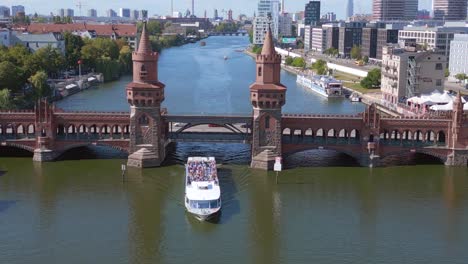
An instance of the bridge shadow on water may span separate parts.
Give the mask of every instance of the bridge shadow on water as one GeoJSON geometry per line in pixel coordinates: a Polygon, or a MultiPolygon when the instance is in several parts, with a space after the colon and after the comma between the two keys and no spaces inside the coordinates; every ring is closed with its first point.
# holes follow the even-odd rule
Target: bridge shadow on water
{"type": "Polygon", "coordinates": [[[71,160],[78,160],[99,159],[110,159],[125,158],[129,155],[113,148],[104,146],[83,146],[68,150],[61,154],[57,159],[58,161],[71,160]]]}
{"type": "Polygon", "coordinates": [[[29,151],[20,148],[9,146],[0,146],[0,157],[33,157],[33,153],[29,151]]]}
{"type": "Polygon", "coordinates": [[[284,169],[291,169],[301,167],[360,167],[359,161],[349,155],[331,150],[309,150],[296,153],[284,157],[284,169]]]}
{"type": "Polygon", "coordinates": [[[398,166],[419,165],[443,165],[444,161],[439,158],[429,155],[421,153],[404,153],[396,155],[392,155],[381,159],[380,164],[382,166],[398,166]]]}
{"type": "Polygon", "coordinates": [[[188,158],[188,157],[201,156],[206,156],[215,157],[218,164],[227,165],[245,165],[250,163],[251,155],[250,145],[237,143],[232,143],[228,144],[224,143],[172,143],[168,148],[166,158],[164,165],[178,165],[185,164],[188,158]]]}

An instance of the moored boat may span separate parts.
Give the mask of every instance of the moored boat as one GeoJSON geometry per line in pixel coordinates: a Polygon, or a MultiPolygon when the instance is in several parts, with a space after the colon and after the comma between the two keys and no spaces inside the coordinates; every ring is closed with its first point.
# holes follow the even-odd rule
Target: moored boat
{"type": "Polygon", "coordinates": [[[310,77],[305,75],[297,75],[297,83],[323,96],[328,97],[343,97],[344,95],[343,90],[343,86],[341,81],[337,80],[332,77],[324,75],[311,75],[310,77]]]}
{"type": "Polygon", "coordinates": [[[217,169],[215,157],[189,157],[186,165],[185,190],[185,206],[187,211],[201,221],[210,220],[219,214],[221,209],[221,191],[217,174],[217,169]]]}

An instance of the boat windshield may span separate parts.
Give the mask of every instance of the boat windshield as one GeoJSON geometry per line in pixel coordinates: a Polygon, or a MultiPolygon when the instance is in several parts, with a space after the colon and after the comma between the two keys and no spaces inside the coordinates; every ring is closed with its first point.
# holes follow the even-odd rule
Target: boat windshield
{"type": "Polygon", "coordinates": [[[220,203],[220,202],[219,198],[218,200],[211,200],[203,201],[191,200],[189,203],[191,208],[203,209],[218,208],[220,203]]]}

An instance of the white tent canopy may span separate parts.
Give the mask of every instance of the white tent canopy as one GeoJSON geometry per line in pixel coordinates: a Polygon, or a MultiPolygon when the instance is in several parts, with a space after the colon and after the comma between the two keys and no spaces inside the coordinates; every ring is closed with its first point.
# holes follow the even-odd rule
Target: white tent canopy
{"type": "MultiPolygon", "coordinates": [[[[413,97],[407,100],[411,103],[414,104],[423,105],[430,105],[434,106],[441,105],[448,107],[447,104],[449,104],[453,106],[453,100],[454,102],[456,96],[449,93],[448,92],[440,93],[436,91],[429,95],[423,95],[419,97],[413,97]]],[[[462,96],[462,102],[466,104],[466,101],[462,96]]],[[[432,106],[430,110],[435,110],[432,106]]]]}

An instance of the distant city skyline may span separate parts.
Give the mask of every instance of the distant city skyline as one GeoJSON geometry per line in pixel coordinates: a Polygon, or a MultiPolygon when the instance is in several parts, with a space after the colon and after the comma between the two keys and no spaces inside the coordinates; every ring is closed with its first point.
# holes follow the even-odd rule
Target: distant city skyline
{"type": "MultiPolygon", "coordinates": [[[[91,1],[81,0],[83,5],[82,10],[84,15],[88,9],[96,9],[99,16],[105,16],[106,10],[110,9],[119,10],[119,8],[142,9],[147,9],[150,16],[155,15],[171,15],[171,1],[165,0],[135,0],[131,1],[123,0],[109,0],[91,1]]],[[[258,0],[238,0],[234,2],[231,0],[195,0],[195,15],[202,18],[206,9],[208,14],[212,14],[214,9],[218,9],[221,16],[227,16],[227,11],[232,8],[235,18],[240,14],[252,16],[257,7],[258,0]],[[224,8],[225,13],[221,12],[224,8]]],[[[45,6],[43,0],[7,0],[1,5],[25,5],[27,15],[37,12],[39,14],[47,15],[61,8],[68,8],[75,9],[75,14],[79,14],[77,5],[80,0],[51,1],[45,6]]],[[[322,2],[321,14],[329,12],[335,12],[338,18],[345,19],[346,8],[341,8],[346,4],[346,0],[327,0],[322,2]]],[[[285,0],[285,8],[286,12],[292,12],[303,11],[308,0],[285,0]]],[[[372,0],[360,0],[354,2],[354,13],[372,13],[372,0]]],[[[187,9],[191,10],[192,0],[174,0],[174,11],[179,11],[183,13],[187,9]]],[[[432,0],[419,0],[419,9],[431,9],[432,0]]]]}

